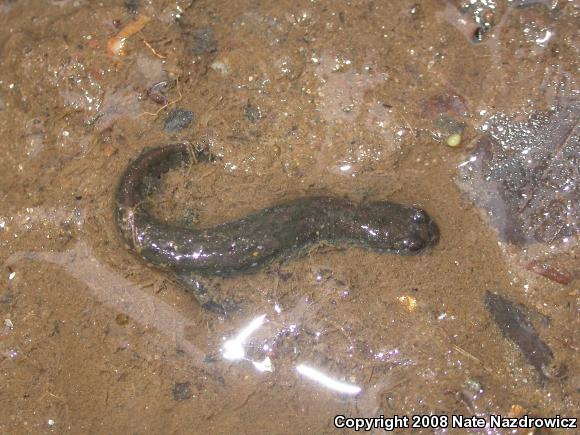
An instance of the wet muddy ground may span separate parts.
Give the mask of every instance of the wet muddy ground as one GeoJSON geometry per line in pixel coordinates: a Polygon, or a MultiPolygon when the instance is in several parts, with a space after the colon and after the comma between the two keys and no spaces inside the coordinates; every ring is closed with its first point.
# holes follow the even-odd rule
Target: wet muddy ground
{"type": "Polygon", "coordinates": [[[0,431],[4,433],[331,433],[335,414],[358,416],[432,414],[577,417],[580,401],[578,297],[580,270],[578,258],[579,55],[580,4],[568,0],[378,1],[167,1],[1,0],[0,5],[0,308],[0,431]],[[219,288],[242,296],[240,308],[220,317],[206,310],[168,274],[148,266],[126,249],[113,220],[113,196],[123,170],[143,149],[177,141],[208,149],[218,157],[213,164],[195,165],[169,173],[153,199],[160,218],[210,227],[284,200],[315,195],[337,196],[360,202],[386,199],[425,208],[440,226],[441,239],[435,248],[416,256],[383,255],[360,248],[317,246],[298,258],[281,260],[256,273],[222,280],[219,288]],[[314,368],[341,383],[341,393],[307,377],[304,367],[314,368]]]}

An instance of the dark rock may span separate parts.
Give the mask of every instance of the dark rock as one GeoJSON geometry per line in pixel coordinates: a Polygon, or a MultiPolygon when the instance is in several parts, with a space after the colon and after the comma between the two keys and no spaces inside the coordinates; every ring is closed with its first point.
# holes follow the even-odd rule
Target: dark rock
{"type": "Polygon", "coordinates": [[[250,103],[249,103],[244,106],[244,114],[246,119],[251,122],[254,123],[260,120],[262,115],[260,110],[259,107],[251,105],[250,103]]]}
{"type": "Polygon", "coordinates": [[[115,320],[117,324],[123,326],[128,324],[129,322],[129,318],[126,314],[122,313],[120,313],[116,316],[115,320]]]}
{"type": "Polygon", "coordinates": [[[210,27],[206,26],[204,27],[193,31],[192,36],[192,43],[190,48],[190,52],[195,55],[200,55],[205,53],[209,53],[217,51],[218,47],[217,39],[216,41],[213,31],[210,27]]]}
{"type": "Polygon", "coordinates": [[[175,383],[173,390],[173,398],[177,401],[181,401],[190,399],[193,395],[191,387],[191,382],[187,381],[185,382],[179,382],[175,383]]]}
{"type": "Polygon", "coordinates": [[[528,317],[527,311],[524,307],[514,303],[507,299],[497,294],[489,292],[486,292],[485,304],[495,323],[502,333],[504,337],[516,344],[526,361],[536,369],[542,381],[547,380],[546,370],[552,361],[553,355],[551,350],[539,336],[528,317]]]}
{"type": "Polygon", "coordinates": [[[178,132],[189,126],[193,120],[194,116],[193,112],[182,109],[177,108],[170,111],[165,121],[164,127],[165,131],[173,133],[178,132]]]}
{"type": "Polygon", "coordinates": [[[171,88],[175,85],[175,82],[170,80],[163,80],[153,84],[147,91],[148,97],[157,104],[164,105],[168,104],[168,99],[167,94],[171,88]]]}
{"type": "Polygon", "coordinates": [[[483,41],[485,33],[486,33],[486,28],[483,26],[478,26],[475,30],[472,37],[472,41],[475,43],[479,43],[483,41]]]}
{"type": "Polygon", "coordinates": [[[8,305],[13,303],[15,299],[15,295],[10,291],[6,291],[2,293],[0,293],[0,304],[8,304],[8,305]]]}
{"type": "Polygon", "coordinates": [[[140,5],[140,0],[125,0],[124,3],[125,8],[131,13],[136,15],[139,11],[140,5]]]}
{"type": "Polygon", "coordinates": [[[209,363],[211,364],[216,363],[220,360],[214,355],[208,355],[210,354],[206,355],[204,359],[204,363],[209,363]]]}

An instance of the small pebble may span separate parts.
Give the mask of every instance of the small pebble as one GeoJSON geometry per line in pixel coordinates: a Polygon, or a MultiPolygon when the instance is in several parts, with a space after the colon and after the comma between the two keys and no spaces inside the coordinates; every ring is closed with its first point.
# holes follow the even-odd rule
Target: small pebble
{"type": "Polygon", "coordinates": [[[475,30],[472,37],[472,41],[475,43],[479,43],[483,41],[486,31],[485,27],[479,26],[475,29],[475,30]]]}
{"type": "Polygon", "coordinates": [[[127,10],[131,13],[136,15],[139,11],[140,5],[140,1],[138,0],[125,0],[124,5],[127,10]]]}
{"type": "Polygon", "coordinates": [[[103,151],[105,156],[107,157],[111,157],[113,155],[117,152],[117,149],[113,146],[110,144],[106,144],[104,147],[103,151]]]}
{"type": "Polygon", "coordinates": [[[260,108],[249,103],[244,106],[244,110],[245,118],[252,123],[254,123],[260,120],[262,115],[261,112],[260,108]]]}
{"type": "Polygon", "coordinates": [[[11,319],[5,319],[4,321],[4,325],[10,329],[13,329],[14,328],[13,321],[12,323],[11,319]]]}
{"type": "Polygon", "coordinates": [[[200,29],[194,31],[192,35],[192,44],[190,48],[190,52],[195,55],[200,55],[205,53],[209,53],[217,51],[218,47],[217,41],[211,28],[206,26],[200,29]]]}
{"type": "Polygon", "coordinates": [[[465,383],[465,387],[471,392],[474,393],[478,393],[482,391],[483,391],[482,385],[481,384],[478,380],[469,378],[465,383]]]}
{"type": "Polygon", "coordinates": [[[461,136],[459,133],[456,133],[452,134],[447,138],[446,143],[449,147],[456,147],[460,145],[462,137],[461,136]]]}
{"type": "Polygon", "coordinates": [[[187,381],[188,382],[179,382],[175,383],[173,390],[173,396],[174,400],[179,401],[190,399],[193,395],[191,389],[191,382],[187,381]]]}
{"type": "Polygon", "coordinates": [[[155,83],[148,89],[147,93],[149,98],[157,104],[164,105],[168,104],[167,94],[171,88],[175,85],[175,82],[171,80],[162,80],[155,83]]]}
{"type": "Polygon", "coordinates": [[[495,18],[493,10],[489,9],[482,14],[483,24],[487,28],[491,27],[494,23],[495,18]]]}
{"type": "Polygon", "coordinates": [[[224,76],[228,75],[231,71],[230,65],[229,64],[227,60],[223,61],[219,60],[214,62],[210,65],[210,66],[213,70],[224,76]]]}
{"type": "Polygon", "coordinates": [[[189,126],[193,120],[194,115],[193,112],[182,109],[177,108],[170,111],[165,121],[164,127],[165,131],[173,133],[178,132],[189,126]]]}
{"type": "Polygon", "coordinates": [[[0,294],[0,304],[11,304],[14,302],[15,298],[14,294],[13,293],[9,291],[6,291],[0,294]]]}
{"type": "Polygon", "coordinates": [[[121,313],[116,316],[115,320],[117,324],[123,326],[128,324],[129,322],[129,317],[125,314],[121,313]]]}

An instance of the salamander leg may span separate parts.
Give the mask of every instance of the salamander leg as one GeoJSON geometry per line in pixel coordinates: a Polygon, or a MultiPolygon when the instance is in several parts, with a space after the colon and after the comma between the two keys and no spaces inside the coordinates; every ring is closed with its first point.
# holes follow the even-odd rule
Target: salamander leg
{"type": "Polygon", "coordinates": [[[221,300],[216,299],[214,293],[216,292],[210,292],[209,289],[220,287],[219,286],[215,279],[207,278],[203,278],[193,272],[179,272],[174,275],[180,283],[187,289],[191,291],[202,307],[207,310],[227,318],[228,312],[236,311],[240,309],[240,305],[226,298],[221,300]]]}

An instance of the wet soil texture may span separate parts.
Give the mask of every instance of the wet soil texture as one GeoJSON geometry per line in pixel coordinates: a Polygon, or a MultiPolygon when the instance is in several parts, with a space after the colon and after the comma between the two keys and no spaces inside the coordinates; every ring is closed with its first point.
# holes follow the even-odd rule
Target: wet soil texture
{"type": "Polygon", "coordinates": [[[580,266],[578,261],[579,39],[580,6],[575,1],[441,0],[411,1],[211,0],[91,1],[83,0],[0,0],[0,418],[1,433],[332,433],[335,414],[358,416],[427,414],[577,416],[580,404],[578,308],[580,266]],[[149,198],[157,218],[186,226],[211,227],[280,203],[313,196],[333,197],[358,203],[389,201],[424,208],[440,227],[440,243],[418,256],[386,255],[359,247],[315,245],[293,259],[281,258],[255,273],[207,281],[240,307],[222,315],[201,308],[196,298],[169,274],[151,267],[127,249],[115,226],[112,201],[123,171],[146,148],[181,142],[217,156],[211,164],[186,166],[166,174],[149,198]]]}

